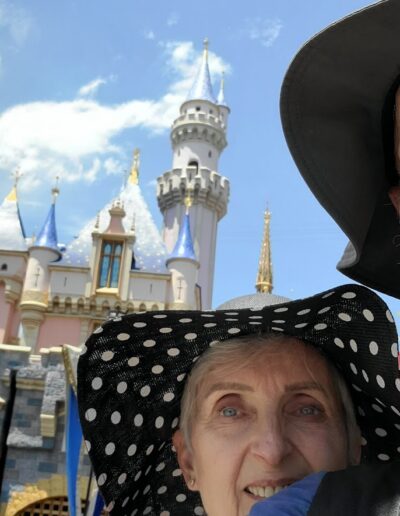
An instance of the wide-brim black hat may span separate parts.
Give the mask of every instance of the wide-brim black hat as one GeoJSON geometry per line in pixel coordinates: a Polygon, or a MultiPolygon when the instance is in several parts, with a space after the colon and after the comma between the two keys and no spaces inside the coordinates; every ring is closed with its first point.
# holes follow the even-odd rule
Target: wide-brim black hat
{"type": "Polygon", "coordinates": [[[398,181],[393,154],[393,113],[395,92],[400,82],[400,0],[384,0],[351,15],[325,29],[304,45],[295,57],[286,74],[281,91],[281,118],[286,139],[296,165],[315,196],[351,240],[337,268],[349,277],[395,297],[400,297],[400,228],[397,216],[387,194],[389,188],[398,181]]]}
{"type": "Polygon", "coordinates": [[[183,516],[203,514],[200,496],[187,490],[172,447],[171,437],[179,425],[180,403],[186,377],[197,360],[214,342],[247,335],[274,332],[284,333],[310,343],[321,351],[341,371],[353,398],[363,438],[363,456],[366,461],[386,461],[400,457],[400,381],[398,371],[398,353],[396,328],[388,308],[376,294],[362,286],[348,285],[333,289],[313,297],[258,309],[219,310],[215,311],[171,311],[138,313],[116,318],[97,329],[87,342],[78,364],[78,397],[80,416],[86,444],[98,483],[110,512],[119,516],[140,514],[183,516]]]}

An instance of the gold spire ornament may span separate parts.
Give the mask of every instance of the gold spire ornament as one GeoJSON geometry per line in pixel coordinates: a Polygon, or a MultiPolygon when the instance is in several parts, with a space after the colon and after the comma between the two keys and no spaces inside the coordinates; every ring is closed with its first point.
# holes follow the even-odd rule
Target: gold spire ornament
{"type": "Polygon", "coordinates": [[[270,228],[270,221],[271,215],[267,207],[264,216],[264,231],[259,262],[259,266],[256,284],[256,291],[262,293],[271,293],[273,288],[272,262],[271,257],[270,228]]]}
{"type": "Polygon", "coordinates": [[[58,185],[59,185],[59,176],[56,176],[55,180],[55,184],[51,191],[53,199],[53,204],[55,204],[57,199],[60,192],[58,185]]]}
{"type": "Polygon", "coordinates": [[[191,189],[187,189],[186,194],[184,200],[184,204],[186,208],[186,213],[190,213],[189,212],[190,207],[193,205],[193,198],[191,194],[192,193],[191,189]]]}
{"type": "Polygon", "coordinates": [[[6,200],[9,201],[13,202],[17,202],[17,185],[21,176],[19,168],[17,168],[13,174],[14,178],[14,184],[9,194],[7,195],[6,200]]]}
{"type": "Polygon", "coordinates": [[[129,183],[132,184],[138,184],[139,182],[139,177],[140,157],[140,152],[139,148],[135,148],[134,150],[133,157],[133,161],[129,178],[129,183]]]}

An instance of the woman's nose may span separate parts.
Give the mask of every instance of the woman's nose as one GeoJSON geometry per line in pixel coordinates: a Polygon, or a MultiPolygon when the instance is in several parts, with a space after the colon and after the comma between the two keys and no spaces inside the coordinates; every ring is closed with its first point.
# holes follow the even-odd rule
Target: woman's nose
{"type": "Polygon", "coordinates": [[[268,421],[258,425],[256,429],[251,447],[252,453],[261,460],[273,466],[280,464],[291,452],[293,448],[291,442],[285,434],[285,430],[279,422],[278,420],[270,419],[268,421]]]}

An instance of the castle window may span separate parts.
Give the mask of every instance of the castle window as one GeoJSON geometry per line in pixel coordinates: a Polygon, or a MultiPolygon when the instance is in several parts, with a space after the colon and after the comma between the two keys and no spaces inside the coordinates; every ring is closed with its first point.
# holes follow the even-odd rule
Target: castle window
{"type": "Polygon", "coordinates": [[[1,270],[4,271],[6,271],[8,268],[7,264],[5,263],[4,262],[1,266],[1,270]]]}
{"type": "Polygon", "coordinates": [[[122,254],[123,243],[121,242],[104,241],[102,247],[100,262],[98,286],[101,288],[105,287],[112,288],[117,288],[118,284],[120,271],[122,254]]]}
{"type": "Polygon", "coordinates": [[[201,107],[200,106],[196,106],[195,110],[196,108],[196,111],[200,111],[201,109],[201,107]]]}
{"type": "Polygon", "coordinates": [[[212,156],[212,151],[209,151],[208,153],[208,157],[211,158],[212,156]]]}

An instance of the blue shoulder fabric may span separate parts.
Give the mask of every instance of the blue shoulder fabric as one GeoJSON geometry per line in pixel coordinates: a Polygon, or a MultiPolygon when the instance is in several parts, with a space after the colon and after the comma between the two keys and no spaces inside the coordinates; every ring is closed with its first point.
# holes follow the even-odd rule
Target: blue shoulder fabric
{"type": "Polygon", "coordinates": [[[273,496],[263,501],[256,503],[250,511],[249,516],[306,516],[309,510],[315,494],[326,472],[319,472],[310,475],[286,488],[273,496]]]}

